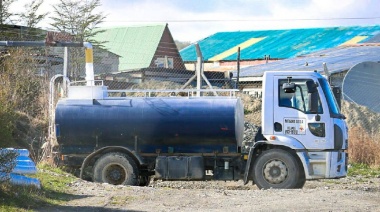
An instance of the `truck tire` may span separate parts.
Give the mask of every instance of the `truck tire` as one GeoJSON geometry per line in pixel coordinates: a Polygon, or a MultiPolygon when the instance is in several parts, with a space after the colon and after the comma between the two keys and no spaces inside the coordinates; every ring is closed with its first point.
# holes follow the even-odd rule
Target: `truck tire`
{"type": "Polygon", "coordinates": [[[300,175],[298,179],[297,186],[296,184],[295,188],[299,188],[299,189],[303,188],[304,184],[306,183],[306,179],[304,171],[302,166],[299,167],[300,171],[300,175]]]}
{"type": "Polygon", "coordinates": [[[252,176],[255,183],[260,189],[267,189],[271,188],[278,189],[290,189],[302,187],[304,183],[302,179],[301,172],[299,167],[298,162],[294,156],[290,153],[284,150],[280,149],[272,149],[263,152],[255,161],[254,164],[252,176]]]}
{"type": "Polygon", "coordinates": [[[112,152],[113,153],[108,153],[99,158],[96,162],[94,166],[94,170],[93,175],[94,181],[97,182],[107,183],[115,185],[131,185],[133,186],[138,185],[138,169],[136,164],[133,159],[126,155],[125,154],[112,152]]]}

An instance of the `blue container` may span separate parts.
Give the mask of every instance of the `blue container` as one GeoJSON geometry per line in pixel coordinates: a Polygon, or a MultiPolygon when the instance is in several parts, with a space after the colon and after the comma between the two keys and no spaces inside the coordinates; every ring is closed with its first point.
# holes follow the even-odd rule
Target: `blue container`
{"type": "Polygon", "coordinates": [[[7,148],[3,148],[5,149],[0,149],[0,154],[3,154],[4,152],[11,151],[16,151],[18,154],[18,156],[24,156],[29,157],[29,151],[27,149],[23,149],[7,148]]]}
{"type": "Polygon", "coordinates": [[[91,153],[94,149],[106,146],[124,146],[142,153],[156,153],[156,151],[175,153],[202,153],[223,152],[223,148],[228,148],[228,152],[237,152],[237,147],[241,145],[244,127],[244,118],[243,109],[240,99],[227,97],[218,97],[186,98],[182,97],[148,98],[134,98],[91,100],[65,99],[59,101],[56,108],[56,131],[62,154],[85,153],[91,153]]]}
{"type": "Polygon", "coordinates": [[[0,149],[0,154],[2,154],[7,151],[15,151],[19,154],[18,155],[16,159],[16,165],[12,171],[12,173],[4,173],[0,172],[0,178],[3,179],[8,179],[9,177],[10,183],[17,185],[28,185],[35,186],[40,189],[40,183],[39,179],[28,177],[21,174],[35,174],[37,173],[37,169],[34,162],[29,157],[29,151],[26,149],[21,149],[7,148],[5,149],[0,149]]]}
{"type": "Polygon", "coordinates": [[[15,185],[19,185],[26,186],[26,185],[30,186],[34,186],[40,189],[41,187],[40,181],[38,179],[29,177],[22,175],[17,174],[15,173],[11,173],[10,176],[10,183],[14,184],[15,185]]]}
{"type": "Polygon", "coordinates": [[[17,160],[17,163],[14,169],[13,168],[13,173],[22,174],[35,174],[37,173],[37,169],[35,164],[29,157],[25,156],[18,156],[16,160],[17,160]]]}

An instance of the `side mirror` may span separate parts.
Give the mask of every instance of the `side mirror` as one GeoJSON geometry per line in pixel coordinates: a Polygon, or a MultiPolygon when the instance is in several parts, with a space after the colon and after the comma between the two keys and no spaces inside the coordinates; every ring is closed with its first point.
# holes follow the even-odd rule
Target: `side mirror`
{"type": "Polygon", "coordinates": [[[284,83],[282,87],[282,89],[283,89],[285,93],[295,93],[296,89],[296,87],[295,83],[284,83]]]}
{"type": "Polygon", "coordinates": [[[341,92],[341,88],[339,87],[332,86],[332,90],[338,105],[341,110],[341,98],[342,100],[341,95],[342,97],[341,92]]]}
{"type": "Polygon", "coordinates": [[[308,92],[309,93],[313,93],[317,92],[317,90],[318,84],[316,83],[312,80],[307,80],[306,83],[307,88],[308,92]]]}
{"type": "Polygon", "coordinates": [[[308,98],[309,102],[308,103],[308,108],[309,106],[308,111],[309,111],[314,114],[317,113],[318,113],[318,105],[319,97],[318,92],[314,92],[312,93],[308,93],[308,98]]]}

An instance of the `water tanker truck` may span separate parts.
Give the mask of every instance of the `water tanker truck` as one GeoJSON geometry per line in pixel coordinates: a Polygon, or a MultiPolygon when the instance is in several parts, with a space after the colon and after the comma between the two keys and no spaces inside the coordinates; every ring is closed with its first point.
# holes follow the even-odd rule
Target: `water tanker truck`
{"type": "Polygon", "coordinates": [[[176,95],[182,91],[171,91],[169,96],[155,97],[147,95],[140,97],[125,95],[116,97],[109,93],[121,91],[110,91],[104,86],[68,86],[68,97],[58,100],[55,115],[55,130],[59,148],[59,163],[66,166],[79,168],[81,178],[103,183],[147,186],[151,178],[166,180],[243,180],[245,184],[251,181],[261,188],[302,188],[306,180],[346,177],[347,171],[347,156],[348,130],[343,116],[340,112],[334,93],[326,79],[317,72],[266,72],[263,77],[262,126],[252,142],[243,142],[244,126],[244,110],[240,99],[236,95],[216,96],[176,95]]]}

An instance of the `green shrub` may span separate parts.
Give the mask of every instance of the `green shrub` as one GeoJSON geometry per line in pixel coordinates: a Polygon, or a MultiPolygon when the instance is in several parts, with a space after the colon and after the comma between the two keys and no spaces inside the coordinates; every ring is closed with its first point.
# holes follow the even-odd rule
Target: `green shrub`
{"type": "Polygon", "coordinates": [[[13,144],[14,139],[13,138],[13,131],[15,122],[14,121],[14,113],[13,111],[6,108],[5,108],[0,99],[0,148],[9,147],[13,144]]]}
{"type": "Polygon", "coordinates": [[[16,165],[17,162],[16,159],[18,155],[18,152],[14,150],[6,149],[1,149],[0,152],[0,183],[3,183],[8,181],[10,176],[9,175],[13,170],[16,165]]]}

